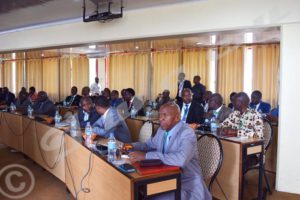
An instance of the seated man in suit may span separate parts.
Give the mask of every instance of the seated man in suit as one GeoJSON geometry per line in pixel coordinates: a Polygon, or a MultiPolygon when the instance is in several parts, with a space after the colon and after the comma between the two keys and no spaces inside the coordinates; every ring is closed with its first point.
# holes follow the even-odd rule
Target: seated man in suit
{"type": "Polygon", "coordinates": [[[84,97],[82,97],[80,101],[80,106],[78,110],[78,117],[79,123],[81,128],[85,128],[85,127],[88,121],[92,125],[102,116],[98,114],[94,106],[93,102],[91,98],[87,96],[84,97]]]}
{"type": "Polygon", "coordinates": [[[209,104],[209,111],[205,114],[205,118],[210,119],[214,116],[219,122],[223,122],[230,114],[233,111],[229,108],[224,106],[223,104],[223,100],[222,96],[218,93],[214,93],[210,98],[208,102],[209,104]]]}
{"type": "Polygon", "coordinates": [[[121,113],[123,117],[127,117],[130,116],[130,113],[133,107],[138,111],[138,115],[144,115],[143,110],[143,102],[135,96],[135,92],[134,89],[130,88],[127,88],[125,91],[125,97],[124,95],[125,101],[120,104],[118,108],[119,112],[121,113]]]}
{"type": "MultiPolygon", "coordinates": [[[[178,106],[174,103],[166,103],[160,108],[159,113],[160,126],[154,137],[147,140],[146,143],[132,143],[134,152],[129,153],[130,160],[133,162],[140,161],[146,159],[160,159],[164,164],[169,165],[177,166],[182,168],[181,181],[181,200],[211,200],[212,198],[203,180],[201,169],[199,165],[197,142],[196,136],[193,130],[186,124],[180,120],[180,111],[178,106]]],[[[168,193],[156,197],[155,199],[168,200],[174,199],[174,193],[168,193]]]]}
{"type": "Polygon", "coordinates": [[[123,102],[123,99],[121,98],[119,98],[119,92],[117,90],[113,90],[111,93],[111,106],[116,108],[118,106],[123,102]]]}
{"type": "Polygon", "coordinates": [[[37,95],[35,87],[31,86],[29,89],[29,95],[28,99],[30,100],[31,104],[34,104],[37,100],[37,96],[39,95],[37,95]]]}
{"type": "Polygon", "coordinates": [[[23,91],[19,92],[18,98],[16,99],[15,103],[17,110],[24,110],[22,111],[26,110],[29,105],[32,106],[32,105],[28,97],[29,94],[26,92],[21,92],[23,91]]]}
{"type": "Polygon", "coordinates": [[[182,72],[178,74],[178,88],[176,98],[178,104],[181,103],[182,103],[182,95],[181,97],[183,89],[187,88],[191,89],[192,88],[191,83],[189,80],[185,80],[185,73],[182,72]]]}
{"type": "Polygon", "coordinates": [[[6,87],[4,87],[2,91],[2,97],[3,99],[1,103],[0,101],[0,105],[4,105],[11,106],[9,105],[15,101],[15,95],[9,91],[10,90],[6,87]]]}
{"type": "MultiPolygon", "coordinates": [[[[79,106],[80,102],[81,96],[77,94],[78,90],[76,86],[73,86],[71,89],[71,95],[66,97],[66,99],[64,100],[66,103],[65,107],[66,106],[79,106]]],[[[61,105],[63,105],[63,102],[58,103],[61,105]]]]}
{"type": "Polygon", "coordinates": [[[239,92],[241,93],[236,94],[234,104],[235,111],[229,115],[229,117],[223,121],[222,125],[221,123],[222,132],[227,135],[238,136],[257,137],[262,138],[263,136],[263,121],[260,113],[252,109],[249,109],[249,104],[250,100],[247,94],[243,92],[239,92]]]}
{"type": "Polygon", "coordinates": [[[56,110],[57,110],[55,106],[51,100],[49,100],[49,99],[46,92],[42,91],[41,91],[38,93],[38,97],[36,103],[33,104],[33,106],[34,114],[47,115],[54,117],[55,115],[56,110]]]}
{"type": "Polygon", "coordinates": [[[262,101],[262,93],[260,91],[256,90],[257,91],[253,91],[251,95],[251,102],[249,106],[251,109],[255,109],[254,110],[259,112],[265,114],[269,113],[271,108],[270,104],[262,101]]]}
{"type": "Polygon", "coordinates": [[[164,90],[162,94],[158,94],[160,95],[156,98],[156,101],[159,109],[163,104],[165,104],[169,102],[173,101],[170,97],[170,91],[168,90],[164,90]]]}
{"type": "Polygon", "coordinates": [[[182,90],[182,98],[183,102],[178,104],[181,110],[181,121],[182,121],[188,124],[193,128],[197,128],[200,123],[201,125],[204,121],[203,115],[204,115],[203,109],[202,106],[195,101],[192,100],[192,93],[190,89],[186,88],[182,90]]]}
{"type": "Polygon", "coordinates": [[[132,141],[130,132],[124,120],[119,114],[115,108],[110,107],[110,103],[108,99],[104,96],[100,96],[96,98],[95,103],[96,110],[101,116],[93,125],[93,133],[94,133],[103,137],[108,138],[110,135],[110,133],[114,133],[115,138],[119,141],[128,143],[132,141]]]}

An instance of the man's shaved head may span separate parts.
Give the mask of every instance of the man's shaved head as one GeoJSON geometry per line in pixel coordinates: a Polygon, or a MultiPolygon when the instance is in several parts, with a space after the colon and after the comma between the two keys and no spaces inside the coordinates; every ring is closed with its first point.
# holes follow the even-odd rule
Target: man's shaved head
{"type": "Polygon", "coordinates": [[[180,109],[178,105],[174,103],[170,102],[161,106],[161,107],[159,111],[159,116],[160,124],[161,128],[167,131],[170,131],[180,120],[180,109]]]}

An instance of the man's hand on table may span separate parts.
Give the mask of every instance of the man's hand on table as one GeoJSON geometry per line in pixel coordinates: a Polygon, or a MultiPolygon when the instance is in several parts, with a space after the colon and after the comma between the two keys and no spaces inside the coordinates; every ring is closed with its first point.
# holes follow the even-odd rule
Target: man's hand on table
{"type": "Polygon", "coordinates": [[[145,154],[147,153],[139,151],[134,151],[136,152],[130,152],[129,154],[129,158],[132,163],[137,162],[143,160],[145,160],[145,154]]]}

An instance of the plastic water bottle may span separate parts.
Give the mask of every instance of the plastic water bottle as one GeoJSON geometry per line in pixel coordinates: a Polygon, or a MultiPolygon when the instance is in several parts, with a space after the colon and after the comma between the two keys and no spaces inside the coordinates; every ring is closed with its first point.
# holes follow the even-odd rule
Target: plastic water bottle
{"type": "Polygon", "coordinates": [[[108,161],[110,162],[114,162],[116,159],[116,155],[117,147],[116,140],[113,133],[110,133],[110,137],[108,139],[108,161]]]}
{"type": "Polygon", "coordinates": [[[31,106],[29,105],[28,104],[27,111],[28,117],[30,117],[31,119],[33,112],[33,110],[31,106]]]}
{"type": "Polygon", "coordinates": [[[10,109],[12,112],[16,110],[16,107],[14,103],[12,102],[11,101],[10,108],[10,109]]]}
{"type": "Polygon", "coordinates": [[[78,124],[76,119],[74,115],[72,115],[70,126],[70,133],[72,137],[77,137],[78,135],[78,124]]]}
{"type": "Polygon", "coordinates": [[[61,116],[58,111],[56,111],[54,119],[55,123],[56,126],[58,123],[60,123],[62,117],[61,116]]]}
{"type": "Polygon", "coordinates": [[[215,117],[213,117],[211,118],[210,127],[212,134],[216,135],[218,127],[218,125],[217,121],[215,117]]]}
{"type": "Polygon", "coordinates": [[[135,118],[136,116],[137,111],[134,106],[132,106],[130,114],[131,116],[131,118],[135,118]]]}
{"type": "Polygon", "coordinates": [[[86,136],[85,141],[85,145],[89,148],[93,147],[92,146],[92,132],[93,134],[92,125],[91,127],[90,122],[87,122],[87,124],[85,128],[85,134],[86,136]]]}

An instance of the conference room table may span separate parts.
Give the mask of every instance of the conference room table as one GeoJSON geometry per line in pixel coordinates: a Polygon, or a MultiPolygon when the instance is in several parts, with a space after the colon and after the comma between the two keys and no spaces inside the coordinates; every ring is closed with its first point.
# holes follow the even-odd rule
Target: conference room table
{"type": "Polygon", "coordinates": [[[66,129],[60,129],[49,124],[51,119],[44,116],[39,116],[38,120],[44,117],[45,121],[38,121],[32,118],[16,113],[0,112],[0,143],[4,144],[12,148],[17,150],[27,156],[64,183],[69,190],[76,199],[94,199],[135,200],[142,199],[167,192],[175,192],[175,199],[180,199],[181,183],[181,169],[160,173],[145,175],[141,175],[137,172],[129,173],[124,173],[115,166],[107,161],[105,156],[89,149],[83,144],[81,136],[77,137],[72,137],[68,134],[66,129]]]}

